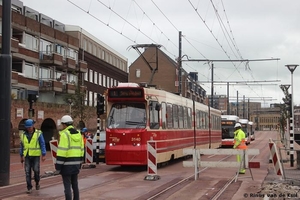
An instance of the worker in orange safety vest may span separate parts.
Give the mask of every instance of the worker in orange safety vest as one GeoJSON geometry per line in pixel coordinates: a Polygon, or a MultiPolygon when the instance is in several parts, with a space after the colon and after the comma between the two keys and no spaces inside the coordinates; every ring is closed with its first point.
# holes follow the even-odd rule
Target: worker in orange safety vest
{"type": "MultiPolygon", "coordinates": [[[[233,148],[236,149],[246,150],[247,148],[246,143],[246,139],[245,134],[242,129],[240,123],[236,123],[234,127],[235,128],[234,137],[234,144],[233,148]]],[[[241,174],[245,174],[246,171],[244,167],[244,164],[242,164],[242,166],[239,172],[241,174]]],[[[241,155],[238,154],[237,157],[237,162],[241,162],[241,155]]]]}

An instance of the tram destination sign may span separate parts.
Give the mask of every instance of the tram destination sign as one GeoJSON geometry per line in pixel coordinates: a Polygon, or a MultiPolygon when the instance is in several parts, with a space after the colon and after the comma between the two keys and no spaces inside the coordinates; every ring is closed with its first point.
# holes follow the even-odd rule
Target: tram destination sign
{"type": "Polygon", "coordinates": [[[143,98],[144,96],[144,90],[141,88],[112,88],[114,89],[110,89],[108,93],[109,98],[143,98]]]}
{"type": "Polygon", "coordinates": [[[221,121],[221,124],[224,125],[235,125],[235,121],[221,121]]]}

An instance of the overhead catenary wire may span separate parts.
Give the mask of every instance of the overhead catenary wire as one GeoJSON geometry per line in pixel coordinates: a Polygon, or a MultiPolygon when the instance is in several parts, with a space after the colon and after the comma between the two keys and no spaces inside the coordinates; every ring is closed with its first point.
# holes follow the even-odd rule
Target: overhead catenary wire
{"type": "MultiPolygon", "coordinates": [[[[90,12],[90,7],[87,11],[83,9],[75,3],[70,0],[66,0],[75,6],[111,29],[127,39],[135,44],[138,44],[137,38],[132,39],[132,35],[127,35],[121,30],[120,32],[119,28],[111,26],[109,21],[105,22],[90,12]]],[[[117,16],[124,21],[124,23],[128,24],[137,31],[137,34],[141,34],[148,39],[155,43],[159,43],[151,37],[147,32],[147,34],[141,29],[140,25],[134,26],[132,23],[119,13],[113,9],[113,5],[108,5],[99,0],[96,1],[101,4],[107,8],[113,14],[117,16]]],[[[229,44],[231,43],[234,48],[239,56],[241,56],[240,50],[237,47],[236,42],[233,36],[232,30],[228,31],[220,16],[218,12],[215,12],[222,30],[224,35],[227,35],[228,40],[227,43],[229,44]],[[231,34],[232,38],[230,36],[231,34]]],[[[177,49],[177,45],[164,33],[163,29],[159,28],[157,23],[153,20],[150,17],[142,7],[134,0],[131,1],[143,12],[142,18],[145,17],[151,21],[153,27],[159,31],[161,35],[163,35],[168,41],[170,43],[177,49]]],[[[164,12],[153,0],[151,1],[173,27],[177,32],[179,29],[176,25],[164,12]]],[[[205,58],[207,58],[187,37],[183,37],[187,43],[195,49],[196,49],[199,54],[205,58]]],[[[227,51],[223,47],[219,41],[216,37],[214,37],[217,42],[221,48],[229,58],[231,58],[227,51]]],[[[238,72],[242,79],[246,80],[246,78],[242,75],[237,66],[233,63],[237,72],[238,72]]],[[[226,14],[223,2],[222,1],[223,10],[225,14],[227,23],[230,28],[229,21],[226,14]]],[[[203,23],[207,26],[207,28],[213,36],[214,35],[211,28],[209,28],[207,24],[203,23]]],[[[196,69],[187,64],[184,65],[194,70],[196,69]]],[[[176,55],[172,54],[168,49],[165,50],[176,58],[176,55]]],[[[248,86],[255,94],[256,91],[252,88],[248,86]]],[[[199,15],[201,19],[201,14],[196,11],[199,15]]],[[[193,4],[189,1],[193,8],[194,8],[193,4]]],[[[211,0],[211,2],[214,7],[214,4],[211,0]]],[[[204,73],[201,75],[205,77],[204,73]]],[[[218,9],[214,8],[215,11],[218,9]]],[[[253,74],[252,77],[254,79],[253,74]]],[[[221,79],[220,77],[217,78],[221,79]]]]}

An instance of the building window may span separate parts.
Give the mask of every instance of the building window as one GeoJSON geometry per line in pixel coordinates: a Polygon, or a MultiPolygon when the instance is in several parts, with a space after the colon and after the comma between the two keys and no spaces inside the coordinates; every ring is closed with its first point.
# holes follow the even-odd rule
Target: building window
{"type": "Polygon", "coordinates": [[[107,76],[103,75],[103,86],[106,87],[106,77],[107,76]]]}
{"type": "Polygon", "coordinates": [[[46,79],[50,79],[52,78],[51,73],[52,75],[51,71],[52,73],[52,68],[48,68],[40,67],[39,72],[39,79],[46,80],[46,79]]]}
{"type": "Polygon", "coordinates": [[[136,69],[136,77],[139,78],[140,78],[141,72],[141,70],[140,69],[136,69]]]}
{"type": "Polygon", "coordinates": [[[37,67],[34,65],[30,63],[25,63],[23,72],[25,75],[25,77],[36,79],[38,79],[37,67]]]}
{"type": "Polygon", "coordinates": [[[89,72],[89,82],[93,83],[93,70],[90,69],[89,72]]]}
{"type": "Polygon", "coordinates": [[[87,81],[88,81],[88,73],[84,73],[84,80],[87,81]]]}
{"type": "Polygon", "coordinates": [[[88,98],[89,102],[88,100],[88,106],[93,106],[93,92],[91,91],[89,91],[89,100],[88,98]]]}
{"type": "Polygon", "coordinates": [[[73,74],[67,74],[68,78],[68,83],[75,84],[77,84],[77,76],[73,74]]]}
{"type": "Polygon", "coordinates": [[[95,70],[94,72],[94,83],[97,84],[98,84],[98,74],[95,70]]]}
{"type": "Polygon", "coordinates": [[[38,51],[38,38],[35,37],[31,35],[25,33],[25,42],[26,48],[31,50],[38,51]]]}
{"type": "Polygon", "coordinates": [[[107,77],[107,86],[109,89],[110,85],[110,77],[107,77]]]}
{"type": "Polygon", "coordinates": [[[98,83],[101,87],[102,85],[102,74],[100,72],[98,75],[98,83]]]}
{"type": "Polygon", "coordinates": [[[97,93],[95,91],[93,99],[93,106],[96,106],[97,93]]]}
{"type": "Polygon", "coordinates": [[[83,48],[86,52],[87,48],[87,40],[85,38],[83,41],[83,48]]]}

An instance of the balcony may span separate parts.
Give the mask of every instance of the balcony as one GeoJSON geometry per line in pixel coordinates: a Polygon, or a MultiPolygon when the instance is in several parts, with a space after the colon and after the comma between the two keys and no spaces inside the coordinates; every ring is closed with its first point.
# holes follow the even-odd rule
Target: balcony
{"type": "MultiPolygon", "coordinates": [[[[13,53],[17,53],[19,50],[19,44],[18,46],[19,42],[19,41],[13,38],[11,40],[11,52],[13,53]]],[[[2,48],[2,37],[0,34],[0,48],[2,48]]]]}
{"type": "Polygon", "coordinates": [[[67,57],[66,60],[66,64],[68,69],[71,69],[76,70],[76,63],[75,59],[67,57]]]}
{"type": "Polygon", "coordinates": [[[17,77],[18,83],[14,85],[30,90],[38,90],[39,84],[38,80],[36,79],[31,78],[27,77],[23,74],[18,73],[18,79],[17,77]]]}
{"type": "Polygon", "coordinates": [[[76,86],[76,85],[68,83],[66,85],[66,93],[71,94],[75,94],[76,86]]]}
{"type": "Polygon", "coordinates": [[[81,60],[78,62],[77,69],[78,71],[82,73],[87,73],[87,69],[88,71],[87,66],[87,62],[81,60]]]}
{"type": "Polygon", "coordinates": [[[62,66],[63,64],[63,56],[59,54],[55,53],[49,54],[45,54],[45,52],[40,52],[40,64],[45,65],[49,65],[53,66],[51,65],[62,66]]]}
{"type": "Polygon", "coordinates": [[[20,47],[18,52],[12,54],[13,58],[19,59],[21,60],[25,60],[29,62],[35,63],[39,63],[39,53],[35,51],[31,50],[21,47],[20,47]]]}
{"type": "Polygon", "coordinates": [[[19,41],[13,38],[11,40],[11,52],[13,53],[17,53],[19,50],[19,41]]]}
{"type": "Polygon", "coordinates": [[[18,72],[12,71],[12,75],[10,76],[12,76],[11,80],[11,84],[15,84],[13,85],[18,84],[18,72]]]}
{"type": "Polygon", "coordinates": [[[51,80],[39,80],[39,90],[42,91],[50,91],[59,92],[63,92],[63,83],[59,81],[51,80]]]}

